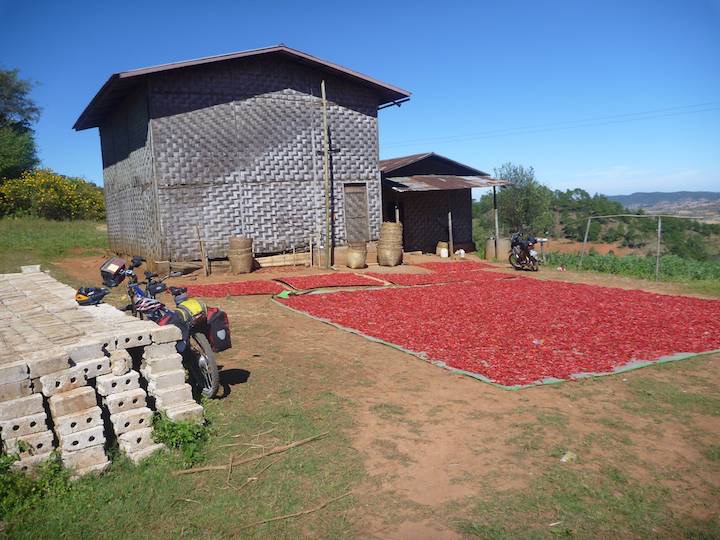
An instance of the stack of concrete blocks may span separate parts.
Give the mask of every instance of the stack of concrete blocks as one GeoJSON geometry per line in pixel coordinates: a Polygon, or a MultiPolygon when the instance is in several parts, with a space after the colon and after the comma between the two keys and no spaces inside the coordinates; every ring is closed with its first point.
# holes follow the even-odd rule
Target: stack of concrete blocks
{"type": "Polygon", "coordinates": [[[36,466],[47,458],[53,449],[53,433],[49,429],[42,395],[33,393],[27,365],[21,361],[6,365],[0,365],[0,438],[4,452],[19,455],[20,459],[13,464],[16,469],[27,472],[34,470],[36,466]]]}
{"type": "Polygon", "coordinates": [[[162,447],[152,442],[151,409],[137,371],[132,370],[132,356],[143,357],[142,364],[156,407],[175,419],[202,420],[202,407],[193,402],[190,388],[178,372],[182,369],[179,356],[175,354],[175,342],[181,338],[177,327],[160,327],[151,322],[141,321],[108,305],[80,307],[74,301],[74,289],[62,284],[35,268],[23,268],[23,274],[0,274],[0,430],[0,440],[5,451],[20,454],[21,459],[14,466],[30,471],[56,447],[54,435],[47,425],[53,426],[63,461],[77,475],[104,469],[109,464],[104,450],[105,436],[103,413],[98,404],[99,393],[122,450],[136,462],[162,447]],[[48,425],[47,410],[52,421],[48,425]]]}
{"type": "Polygon", "coordinates": [[[195,402],[192,395],[191,387],[185,383],[185,371],[182,364],[182,356],[176,352],[176,341],[171,328],[180,331],[175,327],[166,327],[166,334],[154,343],[144,348],[140,371],[148,383],[147,388],[148,392],[154,399],[156,409],[166,414],[171,421],[180,421],[203,422],[203,407],[195,402]]]}

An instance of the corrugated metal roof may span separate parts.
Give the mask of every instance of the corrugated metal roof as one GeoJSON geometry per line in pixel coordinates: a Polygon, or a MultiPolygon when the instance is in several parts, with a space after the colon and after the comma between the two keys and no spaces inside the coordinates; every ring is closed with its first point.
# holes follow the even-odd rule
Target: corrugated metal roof
{"type": "Polygon", "coordinates": [[[509,181],[496,179],[488,176],[463,176],[441,175],[415,175],[417,176],[383,178],[383,186],[399,192],[405,192],[412,191],[421,192],[426,191],[449,190],[481,188],[511,185],[509,181]]]}
{"type": "MultiPolygon", "coordinates": [[[[469,166],[436,153],[432,152],[411,155],[388,159],[379,161],[379,168],[382,173],[388,173],[427,159],[435,159],[463,169],[468,173],[480,176],[490,176],[486,173],[478,169],[469,166]]],[[[427,171],[430,172],[439,172],[437,171],[427,171]]]]}
{"type": "Polygon", "coordinates": [[[400,157],[383,160],[379,160],[379,170],[382,172],[389,172],[421,160],[432,155],[432,152],[423,153],[400,157]]]}
{"type": "Polygon", "coordinates": [[[379,105],[390,103],[407,98],[412,94],[408,91],[383,82],[340,65],[323,60],[298,50],[282,45],[249,50],[154,66],[113,74],[104,84],[85,109],[72,127],[76,130],[81,130],[96,127],[108,111],[120,99],[127,94],[128,90],[135,85],[146,76],[165,71],[212,63],[270,54],[283,55],[301,63],[313,65],[319,68],[343,77],[352,79],[377,91],[380,97],[379,105]]]}

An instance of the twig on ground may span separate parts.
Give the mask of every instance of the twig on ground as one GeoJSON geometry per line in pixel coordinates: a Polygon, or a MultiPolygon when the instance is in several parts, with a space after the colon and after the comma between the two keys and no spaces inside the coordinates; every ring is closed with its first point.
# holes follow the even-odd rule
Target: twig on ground
{"type": "Polygon", "coordinates": [[[329,500],[316,507],[291,514],[287,514],[255,522],[241,527],[241,530],[244,529],[257,526],[276,521],[307,515],[322,509],[330,504],[339,500],[353,493],[351,491],[329,500]]]}
{"type": "MultiPolygon", "coordinates": [[[[319,439],[327,436],[330,432],[325,432],[320,434],[282,446],[276,447],[266,452],[245,459],[237,462],[233,465],[237,466],[261,459],[268,456],[284,452],[291,449],[319,439]]],[[[212,465],[191,469],[175,471],[172,473],[174,476],[191,474],[203,472],[228,469],[228,465],[212,465]]]]}
{"type": "Polygon", "coordinates": [[[183,498],[176,498],[175,501],[180,501],[192,503],[201,504],[199,501],[191,499],[183,498]]]}
{"type": "Polygon", "coordinates": [[[232,473],[234,456],[232,455],[231,454],[229,461],[228,469],[228,473],[226,479],[226,484],[229,484],[232,473]]]}
{"type": "Polygon", "coordinates": [[[236,491],[240,491],[249,484],[258,480],[259,476],[273,465],[282,460],[284,458],[280,457],[274,461],[269,464],[253,476],[249,477],[238,487],[233,486],[236,491]]]}

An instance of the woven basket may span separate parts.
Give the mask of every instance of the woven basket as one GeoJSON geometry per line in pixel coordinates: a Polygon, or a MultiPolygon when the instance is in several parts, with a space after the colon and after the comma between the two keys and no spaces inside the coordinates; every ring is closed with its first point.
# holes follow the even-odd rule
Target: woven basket
{"type": "Polygon", "coordinates": [[[377,253],[377,260],[379,265],[384,266],[396,266],[402,263],[403,252],[401,247],[385,247],[378,244],[377,253]]]}
{"type": "Polygon", "coordinates": [[[239,249],[252,248],[253,240],[252,238],[241,236],[231,236],[228,241],[230,250],[239,249]]]}

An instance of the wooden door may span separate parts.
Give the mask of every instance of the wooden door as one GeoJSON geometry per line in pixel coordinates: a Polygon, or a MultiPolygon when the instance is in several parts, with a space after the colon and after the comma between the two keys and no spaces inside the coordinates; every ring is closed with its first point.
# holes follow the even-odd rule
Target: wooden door
{"type": "Polygon", "coordinates": [[[367,194],[367,187],[365,183],[357,184],[344,184],[344,191],[345,218],[346,238],[347,243],[360,243],[368,241],[369,237],[367,194]]]}

